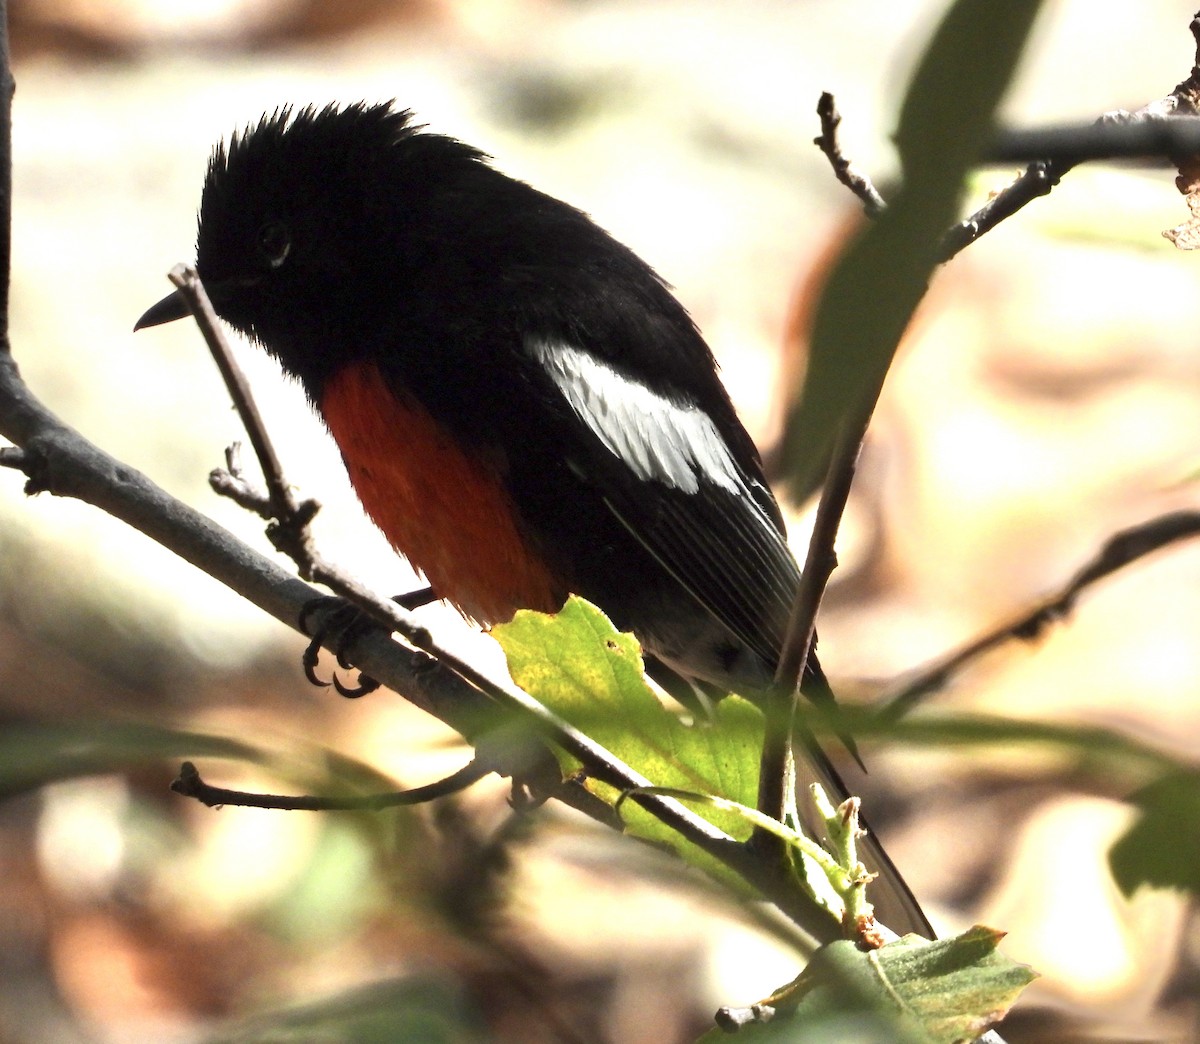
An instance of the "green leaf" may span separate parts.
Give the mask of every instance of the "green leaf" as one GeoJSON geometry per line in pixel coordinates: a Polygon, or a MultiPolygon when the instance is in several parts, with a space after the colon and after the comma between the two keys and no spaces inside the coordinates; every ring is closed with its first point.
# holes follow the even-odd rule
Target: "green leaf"
{"type": "Polygon", "coordinates": [[[319,745],[294,744],[274,749],[208,733],[136,723],[99,721],[60,725],[33,722],[0,731],[0,798],[28,791],[56,782],[77,777],[127,771],[147,765],[188,759],[215,758],[259,766],[300,794],[362,794],[395,790],[395,782],[363,762],[319,745]]]}
{"type": "Polygon", "coordinates": [[[358,1044],[393,1044],[405,1041],[419,1041],[425,1044],[479,1044],[492,1039],[485,1024],[461,990],[446,978],[431,973],[400,980],[387,980],[307,1004],[245,1020],[208,1038],[208,1044],[311,1044],[315,1042],[354,1042],[358,1044]]]}
{"type": "Polygon", "coordinates": [[[1200,773],[1193,770],[1168,774],[1140,791],[1130,799],[1141,812],[1134,823],[1112,847],[1109,854],[1110,867],[1116,882],[1126,896],[1130,896],[1142,885],[1181,889],[1200,896],[1200,773]]]}
{"type": "Polygon", "coordinates": [[[272,898],[269,905],[258,913],[258,923],[289,943],[313,946],[330,945],[361,927],[368,917],[378,914],[396,901],[380,878],[377,847],[383,844],[360,830],[361,820],[342,816],[321,816],[318,839],[305,859],[294,865],[295,875],[272,898]]]}
{"type": "Polygon", "coordinates": [[[228,738],[182,730],[141,724],[102,722],[85,722],[66,725],[30,724],[6,728],[0,735],[0,797],[30,790],[52,782],[81,776],[120,771],[163,760],[206,756],[238,759],[261,764],[266,756],[254,747],[228,738]]]}
{"type": "MultiPolygon", "coordinates": [[[[1115,780],[1130,786],[1143,785],[1165,773],[1189,767],[1175,756],[1119,731],[1091,725],[1019,719],[985,713],[946,713],[923,710],[896,720],[885,706],[881,711],[847,702],[840,706],[836,725],[846,729],[858,739],[881,739],[913,745],[941,748],[1024,744],[1041,747],[1047,751],[1077,760],[1072,773],[1087,773],[1103,780],[1109,792],[1115,780]]],[[[798,708],[803,723],[819,737],[836,737],[834,722],[802,705],[798,708]]]]}
{"type": "Polygon", "coordinates": [[[805,496],[821,483],[843,424],[849,433],[864,425],[873,409],[898,344],[937,264],[940,238],[957,217],[965,177],[992,134],[995,109],[1010,81],[1039,4],[1038,0],[958,0],[945,15],[911,80],[901,111],[896,139],[902,167],[903,186],[890,207],[852,242],[835,266],[815,316],[810,359],[804,389],[785,427],[783,463],[797,493],[805,496]]]}
{"type": "Polygon", "coordinates": [[[956,938],[931,942],[913,935],[866,955],[876,976],[874,985],[902,1003],[904,1012],[916,1017],[931,1040],[952,1042],[973,1040],[1005,1015],[1023,989],[1038,977],[1030,967],[1006,958],[996,949],[1004,933],[977,925],[956,938]]]}
{"type": "MultiPolygon", "coordinates": [[[[520,687],[661,787],[724,798],[750,807],[756,804],[758,765],[763,730],[761,714],[751,705],[733,696],[719,702],[711,722],[689,726],[665,708],[645,680],[639,646],[632,636],[619,633],[600,611],[582,599],[572,597],[556,617],[523,610],[510,623],[493,628],[492,634],[504,649],[512,677],[520,687]]],[[[639,836],[680,849],[680,837],[630,801],[621,807],[629,830],[639,836]]],[[[752,827],[737,810],[707,806],[698,810],[706,819],[734,836],[747,837],[752,827]]],[[[619,796],[613,789],[590,780],[589,787],[613,803],[619,796]]],[[[580,766],[562,754],[563,771],[572,772],[580,766]]],[[[691,850],[690,858],[711,867],[710,861],[691,850]]]]}
{"type": "MultiPolygon", "coordinates": [[[[774,1010],[774,1018],[764,1025],[748,1025],[739,1034],[749,1041],[786,1040],[839,1040],[890,1041],[899,1044],[948,1044],[975,1039],[1003,1017],[1024,988],[1037,977],[1028,966],[1011,961],[996,950],[1003,933],[977,926],[957,938],[931,942],[912,935],[877,950],[863,952],[850,942],[834,942],[819,950],[797,979],[762,1003],[774,1010]],[[854,1026],[853,1037],[846,1033],[850,1025],[854,1026]]],[[[719,1039],[711,1033],[703,1039],[719,1039]]]]}

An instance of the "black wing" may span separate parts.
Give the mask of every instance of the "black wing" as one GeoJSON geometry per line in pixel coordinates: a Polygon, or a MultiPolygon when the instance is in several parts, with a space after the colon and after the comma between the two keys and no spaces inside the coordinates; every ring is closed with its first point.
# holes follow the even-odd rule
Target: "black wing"
{"type": "Polygon", "coordinates": [[[569,430],[562,451],[577,473],[587,477],[622,527],[705,612],[773,671],[800,574],[784,538],[777,508],[762,479],[756,458],[748,458],[742,448],[750,443],[739,425],[733,441],[721,421],[688,395],[656,391],[608,360],[563,341],[526,339],[526,352],[538,363],[565,404],[569,430]]]}

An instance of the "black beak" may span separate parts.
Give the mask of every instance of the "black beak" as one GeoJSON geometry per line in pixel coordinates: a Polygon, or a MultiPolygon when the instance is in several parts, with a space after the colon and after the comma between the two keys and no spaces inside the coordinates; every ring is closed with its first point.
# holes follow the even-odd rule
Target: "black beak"
{"type": "Polygon", "coordinates": [[[134,327],[134,332],[146,328],[168,323],[188,316],[191,312],[181,291],[176,290],[147,310],[136,323],[134,327]]]}

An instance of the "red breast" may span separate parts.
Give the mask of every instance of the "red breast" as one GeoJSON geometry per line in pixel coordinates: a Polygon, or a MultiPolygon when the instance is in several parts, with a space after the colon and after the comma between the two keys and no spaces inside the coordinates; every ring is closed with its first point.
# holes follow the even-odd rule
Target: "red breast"
{"type": "Polygon", "coordinates": [[[465,452],[446,429],[412,398],[393,392],[374,363],[364,362],[345,366],[326,383],[320,405],[321,414],[340,449],[352,483],[366,511],[396,550],[425,575],[438,597],[447,600],[469,618],[486,625],[507,621],[519,607],[555,613],[565,597],[521,531],[512,501],[502,482],[502,462],[465,452]]]}

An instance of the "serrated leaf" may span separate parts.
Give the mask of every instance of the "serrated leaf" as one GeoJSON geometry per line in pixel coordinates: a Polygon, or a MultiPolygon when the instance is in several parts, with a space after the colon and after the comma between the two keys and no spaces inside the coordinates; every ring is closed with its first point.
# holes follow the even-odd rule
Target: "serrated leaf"
{"type": "Polygon", "coordinates": [[[1200,772],[1183,771],[1165,776],[1139,791],[1131,800],[1140,811],[1138,818],[1109,851],[1109,862],[1115,881],[1126,896],[1130,896],[1142,885],[1181,889],[1200,896],[1200,772]]]}
{"type": "MultiPolygon", "coordinates": [[[[572,597],[556,617],[523,610],[510,623],[493,628],[492,633],[505,652],[512,677],[520,687],[654,782],[657,786],[724,798],[751,807],[756,803],[758,764],[763,728],[761,715],[754,707],[733,696],[718,703],[712,721],[690,727],[663,706],[644,678],[639,645],[632,636],[618,633],[602,612],[582,599],[572,597]]],[[[679,848],[682,843],[678,835],[629,801],[621,807],[629,829],[639,836],[679,848]]],[[[699,814],[735,837],[747,837],[752,827],[736,810],[702,806],[699,814]]],[[[588,785],[614,803],[618,796],[612,789],[593,782],[588,785]]],[[[561,754],[564,771],[573,771],[579,766],[561,754]]]]}
{"type": "Polygon", "coordinates": [[[762,1003],[775,1011],[775,1017],[762,1027],[751,1025],[738,1033],[750,1041],[785,1040],[886,1040],[902,1044],[953,1044],[974,1040],[1005,1015],[1023,989],[1038,976],[1029,967],[1004,957],[996,948],[1003,934],[980,925],[955,938],[931,942],[912,935],[877,950],[864,952],[848,941],[834,942],[820,949],[795,981],[762,1003]],[[854,1036],[838,1035],[849,1019],[856,1025],[854,1036]]]}
{"type": "Polygon", "coordinates": [[[1023,989],[1038,976],[1029,966],[1013,961],[996,949],[1004,934],[983,926],[975,926],[956,938],[931,942],[912,935],[868,955],[879,974],[879,986],[902,1001],[906,1011],[914,1014],[932,1041],[942,1042],[972,1041],[1005,1015],[1023,989]]]}

